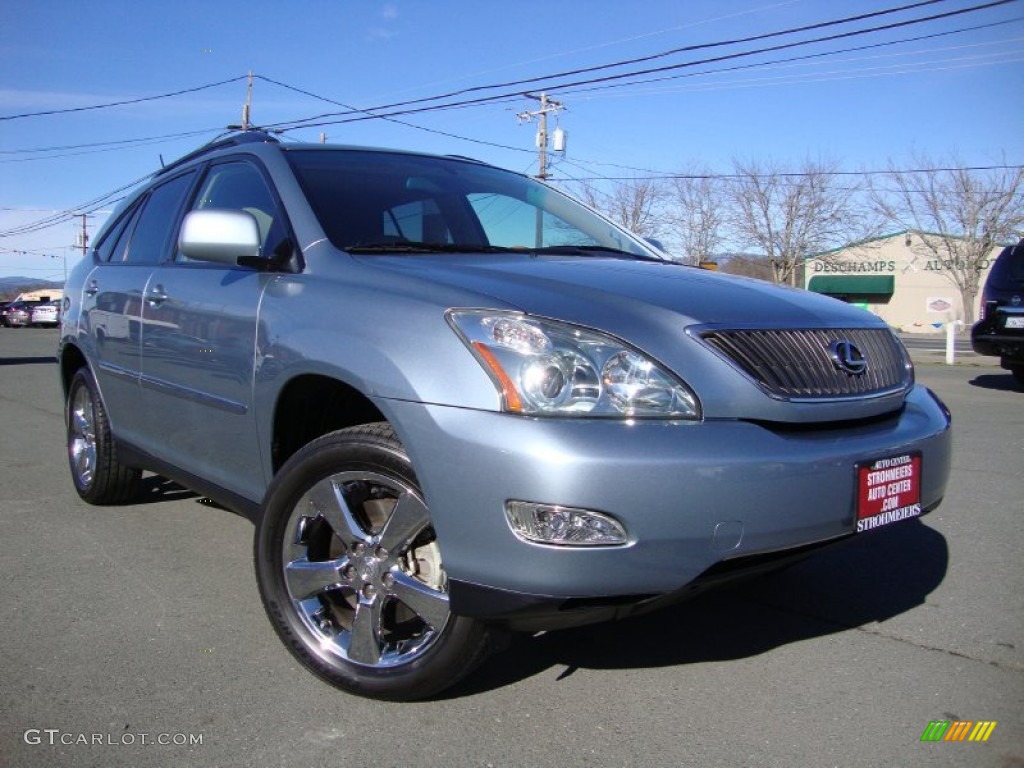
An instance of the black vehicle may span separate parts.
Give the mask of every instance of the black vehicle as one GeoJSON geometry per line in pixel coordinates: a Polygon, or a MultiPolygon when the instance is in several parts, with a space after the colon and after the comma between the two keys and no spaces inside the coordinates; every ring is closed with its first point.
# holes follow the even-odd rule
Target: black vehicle
{"type": "Polygon", "coordinates": [[[1024,386],[1024,237],[1017,245],[1005,248],[1000,254],[991,270],[982,293],[982,319],[972,327],[972,345],[975,352],[982,355],[1000,357],[1002,367],[1011,371],[1018,382],[1024,386]]]}

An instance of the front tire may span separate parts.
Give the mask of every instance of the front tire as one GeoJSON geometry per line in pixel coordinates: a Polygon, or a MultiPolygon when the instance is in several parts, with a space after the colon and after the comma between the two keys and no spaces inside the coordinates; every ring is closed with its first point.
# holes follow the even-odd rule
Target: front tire
{"type": "Polygon", "coordinates": [[[118,462],[107,415],[91,372],[86,368],[81,368],[74,375],[69,386],[66,406],[67,448],[70,469],[76,490],[82,499],[94,505],[124,504],[138,496],[142,470],[124,466],[118,462]]]}
{"type": "Polygon", "coordinates": [[[309,443],[288,460],[271,484],[255,541],[255,563],[260,592],[269,619],[285,645],[307,669],[333,685],[363,696],[392,700],[413,700],[428,697],[458,681],[483,659],[487,650],[487,629],[477,621],[449,612],[447,580],[431,520],[408,456],[388,424],[375,424],[336,431],[309,443]]]}

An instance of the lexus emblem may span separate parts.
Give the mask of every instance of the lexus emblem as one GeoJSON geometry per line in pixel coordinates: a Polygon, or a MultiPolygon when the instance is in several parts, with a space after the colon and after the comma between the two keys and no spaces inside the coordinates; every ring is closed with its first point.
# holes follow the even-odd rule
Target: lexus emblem
{"type": "Polygon", "coordinates": [[[862,375],[868,367],[868,362],[861,351],[851,342],[845,339],[840,339],[830,343],[828,349],[829,357],[837,369],[851,375],[862,375]]]}
{"type": "Polygon", "coordinates": [[[1014,306],[1019,306],[1021,303],[1021,297],[1018,295],[1014,295],[1011,300],[1011,304],[1014,306]]]}

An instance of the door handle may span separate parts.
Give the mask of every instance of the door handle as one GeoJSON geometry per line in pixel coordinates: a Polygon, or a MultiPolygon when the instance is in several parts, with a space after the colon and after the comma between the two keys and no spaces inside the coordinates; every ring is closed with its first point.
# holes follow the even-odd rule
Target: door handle
{"type": "Polygon", "coordinates": [[[162,285],[158,285],[146,294],[146,302],[156,305],[161,304],[169,298],[165,292],[162,285]]]}

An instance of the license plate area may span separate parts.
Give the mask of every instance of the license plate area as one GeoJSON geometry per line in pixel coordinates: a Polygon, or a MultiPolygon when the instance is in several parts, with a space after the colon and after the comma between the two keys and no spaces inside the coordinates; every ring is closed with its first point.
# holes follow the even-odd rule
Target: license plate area
{"type": "Polygon", "coordinates": [[[1010,329],[1010,328],[1017,329],[1024,329],[1024,315],[1012,315],[1006,317],[1004,327],[1010,329]]]}
{"type": "Polygon", "coordinates": [[[860,533],[916,516],[921,515],[921,477],[922,459],[920,453],[909,453],[874,460],[857,465],[858,498],[856,524],[856,532],[860,533]]]}

